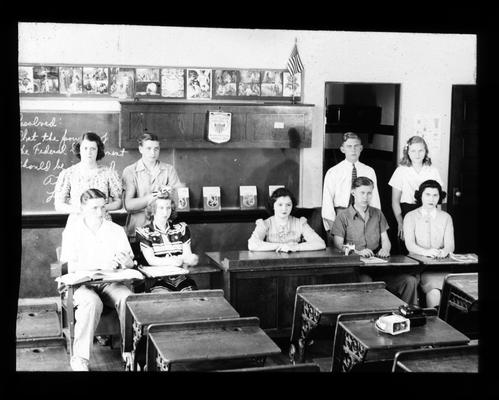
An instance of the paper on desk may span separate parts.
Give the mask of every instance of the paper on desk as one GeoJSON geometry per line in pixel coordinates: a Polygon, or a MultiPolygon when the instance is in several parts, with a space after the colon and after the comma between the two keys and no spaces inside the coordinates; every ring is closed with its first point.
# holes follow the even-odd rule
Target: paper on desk
{"type": "Polygon", "coordinates": [[[371,264],[386,263],[389,261],[387,260],[373,256],[368,258],[366,257],[360,257],[360,260],[365,263],[367,264],[371,264]]]}
{"type": "Polygon", "coordinates": [[[458,254],[450,253],[450,258],[456,261],[463,262],[478,262],[478,257],[477,255],[472,253],[464,254],[458,254]]]}
{"type": "Polygon", "coordinates": [[[156,277],[171,276],[175,276],[184,274],[188,274],[189,272],[188,270],[181,267],[171,266],[161,265],[163,266],[139,266],[138,268],[142,273],[148,277],[156,277]]]}

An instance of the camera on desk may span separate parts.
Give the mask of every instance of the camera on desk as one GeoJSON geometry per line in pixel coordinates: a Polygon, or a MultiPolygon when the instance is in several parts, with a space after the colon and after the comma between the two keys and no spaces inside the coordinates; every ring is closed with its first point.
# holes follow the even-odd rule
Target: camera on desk
{"type": "Polygon", "coordinates": [[[409,319],[395,313],[390,315],[384,315],[380,317],[375,321],[375,325],[378,330],[384,333],[387,333],[391,335],[396,335],[410,331],[411,323],[409,319]]]}
{"type": "Polygon", "coordinates": [[[412,306],[404,305],[399,307],[398,314],[410,320],[411,326],[415,327],[416,326],[421,326],[426,324],[426,316],[423,309],[418,306],[412,306]]]}
{"type": "Polygon", "coordinates": [[[344,253],[346,256],[350,254],[350,253],[355,251],[355,244],[344,244],[342,247],[342,249],[344,253]]]}

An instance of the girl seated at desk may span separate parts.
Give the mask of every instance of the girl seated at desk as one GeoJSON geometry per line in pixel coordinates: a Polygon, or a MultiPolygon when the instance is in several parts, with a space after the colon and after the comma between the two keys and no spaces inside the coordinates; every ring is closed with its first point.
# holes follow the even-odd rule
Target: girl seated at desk
{"type": "MultiPolygon", "coordinates": [[[[403,223],[404,235],[406,246],[410,254],[414,254],[434,258],[444,258],[454,251],[454,234],[452,218],[448,213],[439,209],[436,205],[441,204],[446,195],[441,186],[436,180],[426,180],[419,187],[415,194],[416,203],[418,208],[408,213],[405,217],[403,223]]],[[[450,272],[423,272],[421,275],[421,287],[426,296],[426,307],[438,307],[440,302],[441,292],[445,276],[450,272]]]]}
{"type": "MultiPolygon", "coordinates": [[[[381,210],[370,205],[374,187],[373,181],[366,177],[362,176],[356,178],[352,183],[350,206],[346,209],[339,211],[331,230],[335,247],[341,250],[346,242],[355,246],[354,252],[362,257],[368,257],[376,256],[385,258],[390,256],[391,244],[387,234],[388,224],[381,210]]],[[[384,273],[376,275],[376,280],[386,281],[386,288],[410,305],[418,305],[417,288],[418,280],[415,276],[408,274],[391,274],[384,273]]],[[[361,281],[372,281],[371,277],[363,274],[359,276],[361,281]]]]}
{"type": "Polygon", "coordinates": [[[305,217],[297,218],[291,215],[294,210],[296,205],[296,201],[291,191],[284,188],[278,188],[272,194],[269,201],[270,211],[273,215],[265,220],[259,219],[256,222],[256,226],[248,242],[248,249],[251,251],[266,251],[287,252],[319,250],[325,249],[326,246],[324,241],[308,224],[305,217]]]}
{"type": "MultiPolygon", "coordinates": [[[[143,259],[141,263],[151,266],[164,265],[180,267],[185,267],[197,265],[198,261],[198,256],[191,251],[191,243],[190,230],[185,222],[173,223],[176,218],[175,203],[170,193],[168,192],[158,196],[146,209],[146,215],[150,221],[146,226],[136,228],[136,236],[137,240],[140,244],[140,248],[143,259]]],[[[185,275],[162,277],[151,289],[151,292],[162,290],[173,291],[179,291],[196,290],[197,288],[195,281],[185,275]]]]}

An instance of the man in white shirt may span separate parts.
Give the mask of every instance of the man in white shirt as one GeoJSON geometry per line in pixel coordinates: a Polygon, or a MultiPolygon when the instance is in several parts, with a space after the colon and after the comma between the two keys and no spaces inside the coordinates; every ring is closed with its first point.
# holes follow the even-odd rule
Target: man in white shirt
{"type": "MultiPolygon", "coordinates": [[[[81,270],[112,270],[116,268],[130,268],[134,266],[133,259],[133,254],[124,229],[120,226],[104,218],[105,213],[106,195],[97,189],[89,189],[82,194],[80,199],[81,203],[82,216],[72,225],[63,231],[61,261],[68,263],[68,272],[73,272],[81,270]]],[[[88,366],[95,329],[98,325],[104,304],[116,308],[120,320],[122,339],[124,335],[124,320],[126,308],[126,298],[132,293],[130,289],[121,283],[103,283],[98,285],[81,285],[74,293],[75,315],[75,335],[73,345],[73,356],[71,360],[71,368],[75,371],[89,371],[88,366]]]]}
{"type": "Polygon", "coordinates": [[[352,132],[348,132],[343,135],[343,141],[340,148],[341,152],[345,154],[345,159],[328,170],[324,179],[322,206],[322,216],[323,222],[326,232],[330,231],[336,216],[336,212],[349,206],[352,182],[352,178],[363,176],[370,178],[374,183],[373,195],[372,197],[371,206],[376,208],[381,209],[380,199],[377,187],[377,181],[374,169],[358,161],[363,148],[360,137],[356,134],[352,132]]]}

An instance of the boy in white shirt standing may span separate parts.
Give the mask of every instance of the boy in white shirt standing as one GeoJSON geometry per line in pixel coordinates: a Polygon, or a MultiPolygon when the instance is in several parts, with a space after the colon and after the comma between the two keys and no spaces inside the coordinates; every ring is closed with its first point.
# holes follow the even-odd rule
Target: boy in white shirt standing
{"type": "Polygon", "coordinates": [[[347,208],[349,205],[352,183],[356,177],[363,176],[370,178],[374,184],[371,205],[376,208],[381,209],[380,199],[377,187],[377,181],[374,169],[360,162],[359,158],[363,148],[361,140],[359,136],[352,132],[348,132],[343,135],[343,141],[340,150],[345,155],[345,159],[328,170],[324,178],[322,208],[322,216],[323,222],[326,232],[330,232],[337,213],[339,210],[347,208]]]}

